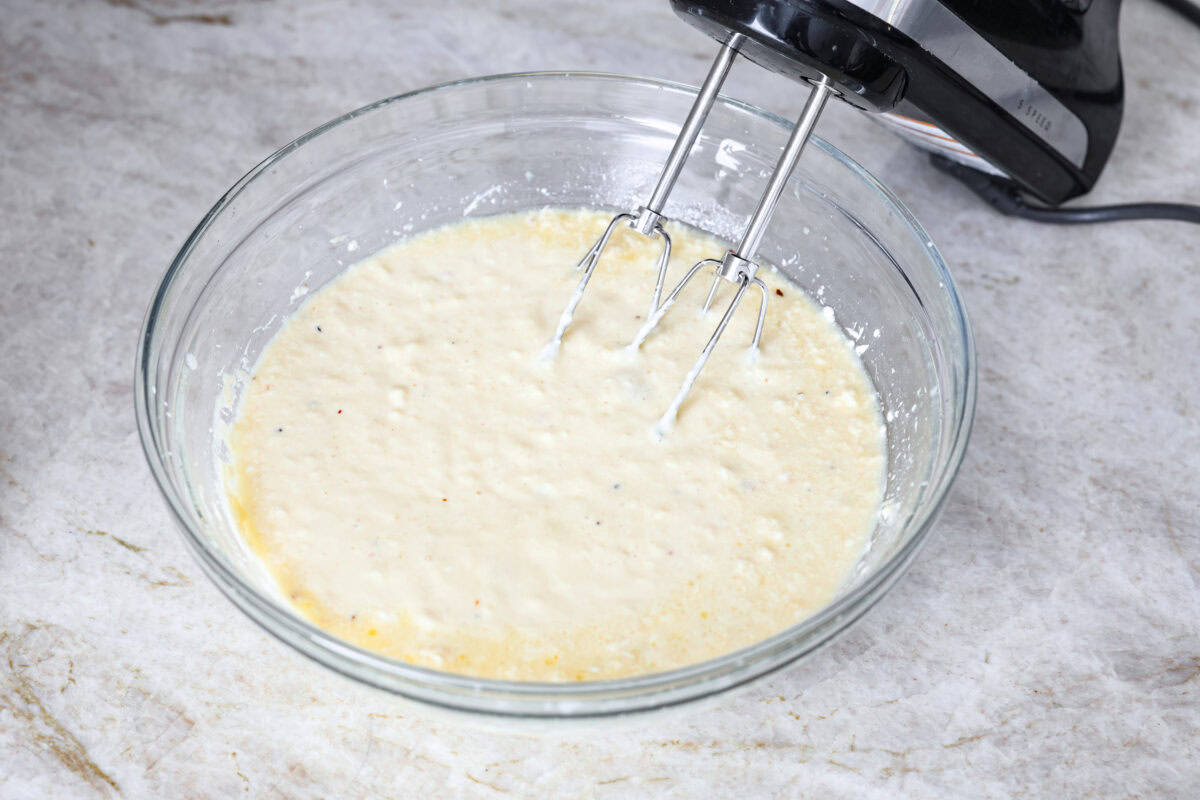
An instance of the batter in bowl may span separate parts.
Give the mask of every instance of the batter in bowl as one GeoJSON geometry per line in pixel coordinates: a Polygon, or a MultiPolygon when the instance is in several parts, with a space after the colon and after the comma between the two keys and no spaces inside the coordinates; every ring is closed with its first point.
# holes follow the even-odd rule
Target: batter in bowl
{"type": "MultiPolygon", "coordinates": [[[[650,432],[708,337],[717,317],[692,313],[709,287],[701,280],[636,354],[625,347],[646,317],[658,245],[628,231],[616,234],[556,359],[539,357],[579,276],[571,269],[610,218],[605,212],[546,210],[463,222],[416,236],[361,262],[307,300],[267,346],[245,393],[231,439],[230,500],[244,535],[295,607],[315,624],[357,645],[422,666],[484,677],[540,682],[606,679],[685,666],[752,644],[810,615],[832,599],[867,544],[884,490],[885,433],[873,389],[847,338],[806,296],[775,274],[765,274],[772,300],[758,358],[746,357],[755,315],[752,302],[735,318],[667,438],[657,442],[650,432]]],[[[670,282],[700,258],[720,256],[725,246],[694,231],[676,228],[670,282]]]]}

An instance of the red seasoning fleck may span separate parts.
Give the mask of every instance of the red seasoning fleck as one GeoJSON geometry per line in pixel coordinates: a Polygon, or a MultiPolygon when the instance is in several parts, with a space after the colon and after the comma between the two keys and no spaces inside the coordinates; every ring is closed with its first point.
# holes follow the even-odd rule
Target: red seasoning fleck
{"type": "Polygon", "coordinates": [[[339,414],[339,415],[343,413],[343,411],[342,409],[338,409],[337,414],[339,414]]]}

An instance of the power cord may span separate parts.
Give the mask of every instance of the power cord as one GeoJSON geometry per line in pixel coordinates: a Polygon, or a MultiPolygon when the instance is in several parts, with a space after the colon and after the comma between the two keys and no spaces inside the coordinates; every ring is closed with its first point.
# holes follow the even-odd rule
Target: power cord
{"type": "Polygon", "coordinates": [[[1173,203],[1149,202],[1087,207],[1051,207],[1031,204],[1007,181],[966,166],[934,153],[930,159],[936,168],[956,178],[978,196],[1003,214],[1043,223],[1058,224],[1087,224],[1148,219],[1173,220],[1200,224],[1200,205],[1173,203]]]}
{"type": "Polygon", "coordinates": [[[1200,26],[1200,7],[1190,0],[1158,0],[1159,3],[1169,8],[1183,16],[1189,21],[1195,25],[1200,26]]]}
{"type": "MultiPolygon", "coordinates": [[[[934,153],[931,158],[933,166],[957,179],[978,196],[1003,214],[1048,224],[1091,224],[1108,222],[1152,219],[1181,221],[1200,224],[1200,205],[1179,203],[1147,202],[1101,206],[1063,208],[1031,204],[1007,181],[965,166],[934,153]]],[[[1162,5],[1180,14],[1193,24],[1200,27],[1200,6],[1190,0],[1156,0],[1162,5]]]]}

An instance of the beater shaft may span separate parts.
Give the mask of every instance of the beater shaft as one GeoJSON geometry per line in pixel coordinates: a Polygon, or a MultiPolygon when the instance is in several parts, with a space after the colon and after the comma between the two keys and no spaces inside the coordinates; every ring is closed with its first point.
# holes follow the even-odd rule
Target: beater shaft
{"type": "Polygon", "coordinates": [[[778,162],[767,187],[749,223],[736,252],[741,258],[752,261],[766,231],[784,189],[804,148],[807,143],[828,99],[833,94],[829,78],[822,76],[821,81],[814,85],[812,91],[778,162]]]}
{"type": "Polygon", "coordinates": [[[730,251],[719,261],[705,259],[693,266],[672,290],[666,299],[637,334],[631,347],[637,349],[676,301],[686,284],[706,265],[715,264],[714,283],[704,304],[705,312],[709,309],[722,279],[738,285],[737,291],[718,324],[654,431],[660,439],[671,429],[680,408],[694,385],[726,327],[751,284],[760,289],[762,296],[751,351],[756,353],[764,324],[768,294],[764,283],[755,274],[759,267],[753,260],[785,187],[827,101],[834,91],[827,77],[816,83],[777,163],[776,167],[735,251],[730,251]]]}
{"type": "Polygon", "coordinates": [[[677,137],[662,170],[657,185],[645,207],[656,214],[660,214],[673,187],[727,76],[736,55],[738,45],[743,37],[736,33],[720,49],[677,137]]]}

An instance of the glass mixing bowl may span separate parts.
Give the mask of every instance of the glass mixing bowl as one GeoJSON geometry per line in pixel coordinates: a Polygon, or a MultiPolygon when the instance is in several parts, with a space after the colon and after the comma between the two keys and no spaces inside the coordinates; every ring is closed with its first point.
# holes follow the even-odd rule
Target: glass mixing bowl
{"type": "MultiPolygon", "coordinates": [[[[239,536],[223,494],[224,442],[246,375],[269,340],[307,293],[319,289],[351,263],[408,235],[468,217],[549,206],[630,210],[646,197],[694,97],[694,89],[677,84],[601,74],[543,73],[471,79],[382,100],[321,126],[279,150],[234,185],[191,234],[162,279],[144,322],[136,368],[137,420],[150,467],[190,546],[206,573],[237,606],[275,636],[330,669],[385,690],[431,704],[481,714],[532,717],[593,717],[662,708],[730,689],[811,654],[867,611],[897,579],[929,531],[963,458],[976,398],[973,342],[963,307],[944,263],[926,233],[895,196],[847,156],[814,138],[782,198],[760,255],[835,314],[838,323],[856,341],[887,420],[887,496],[868,548],[835,601],[819,613],[750,647],[674,671],[615,680],[561,684],[508,682],[467,677],[416,667],[350,645],[313,626],[291,609],[239,536]]],[[[790,123],[754,107],[724,99],[717,102],[668,204],[666,215],[728,239],[737,239],[788,134],[790,123]]]]}

